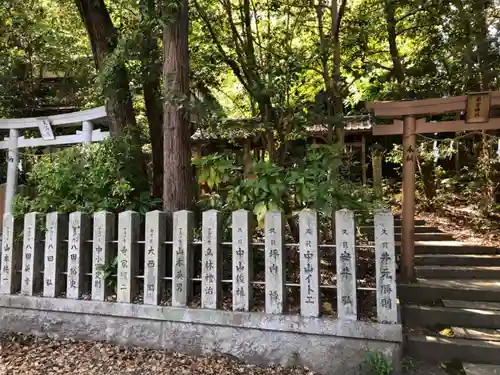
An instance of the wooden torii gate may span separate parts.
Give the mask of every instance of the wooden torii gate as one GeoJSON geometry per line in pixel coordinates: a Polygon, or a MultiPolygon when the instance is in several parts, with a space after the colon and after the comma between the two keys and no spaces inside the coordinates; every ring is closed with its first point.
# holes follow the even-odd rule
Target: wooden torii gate
{"type": "Polygon", "coordinates": [[[415,176],[416,170],[415,166],[416,134],[447,132],[456,132],[500,129],[500,118],[490,118],[490,107],[500,107],[500,91],[488,92],[471,93],[467,95],[446,98],[400,101],[377,101],[367,103],[366,108],[373,112],[375,116],[394,119],[393,123],[388,125],[376,124],[373,128],[373,135],[377,136],[403,134],[403,193],[402,216],[401,267],[401,275],[406,282],[415,281],[414,264],[415,230],[415,176]],[[425,117],[431,115],[448,114],[456,113],[465,114],[465,120],[428,122],[425,117]]]}

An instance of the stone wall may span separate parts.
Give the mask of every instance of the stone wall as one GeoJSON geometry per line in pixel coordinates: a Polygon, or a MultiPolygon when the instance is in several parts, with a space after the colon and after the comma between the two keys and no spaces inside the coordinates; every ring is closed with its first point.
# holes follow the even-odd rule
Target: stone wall
{"type": "Polygon", "coordinates": [[[194,354],[219,354],[230,355],[247,362],[264,365],[277,364],[287,366],[302,365],[323,374],[353,375],[364,374],[364,361],[367,350],[377,351],[383,354],[397,366],[399,362],[402,338],[400,325],[286,315],[278,315],[167,307],[20,296],[1,296],[0,301],[0,330],[60,338],[107,341],[125,345],[144,346],[194,354]]]}

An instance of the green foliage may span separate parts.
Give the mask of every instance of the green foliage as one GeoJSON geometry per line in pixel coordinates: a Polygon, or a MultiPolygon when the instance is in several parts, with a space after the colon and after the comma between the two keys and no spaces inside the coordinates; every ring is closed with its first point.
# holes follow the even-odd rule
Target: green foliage
{"type": "MultiPolygon", "coordinates": [[[[406,1],[355,0],[349,2],[339,26],[340,61],[338,67],[333,64],[336,45],[331,28],[332,18],[331,4],[296,0],[284,2],[253,0],[247,7],[235,0],[197,0],[190,7],[190,87],[196,99],[176,98],[179,106],[187,106],[198,116],[197,127],[215,126],[220,131],[228,127],[223,116],[254,118],[263,124],[263,133],[257,137],[269,148],[283,153],[271,161],[255,161],[249,176],[228,155],[213,155],[199,162],[199,179],[209,191],[202,199],[204,207],[247,208],[261,216],[272,207],[289,213],[307,207],[329,212],[343,206],[363,208],[362,199],[371,200],[369,190],[350,183],[341,170],[347,164],[332,147],[309,150],[304,160],[292,161],[287,152],[287,141],[303,136],[305,127],[321,123],[339,125],[340,115],[326,111],[332,100],[329,90],[337,79],[344,113],[359,113],[365,100],[441,97],[479,90],[480,84],[497,89],[500,63],[499,40],[488,32],[498,28],[500,6],[495,2],[485,2],[480,9],[477,1],[410,0],[406,1]],[[401,61],[404,75],[404,83],[396,82],[394,63],[401,61]],[[389,50],[388,27],[393,25],[397,39],[389,50]],[[394,17],[388,17],[386,4],[393,5],[394,17]]],[[[110,88],[119,67],[125,65],[140,125],[147,126],[143,87],[147,84],[144,72],[145,67],[157,67],[161,73],[161,53],[148,60],[143,53],[151,34],[154,45],[159,46],[163,27],[171,21],[163,10],[175,10],[179,1],[166,2],[118,0],[105,2],[118,33],[118,44],[96,79],[91,47],[75,3],[69,0],[11,0],[0,3],[0,116],[34,116],[33,111],[52,104],[52,108],[102,105],[102,89],[110,88]],[[59,88],[52,87],[52,80],[62,84],[59,88]]],[[[137,182],[124,165],[118,164],[119,173],[99,158],[103,150],[90,152],[78,147],[54,157],[60,165],[52,167],[48,157],[37,161],[27,183],[38,188],[36,202],[17,197],[18,212],[30,210],[117,209],[133,207],[143,211],[152,205],[145,182],[137,182]],[[86,160],[100,166],[89,173],[77,160],[86,160]],[[67,170],[60,176],[47,171],[67,170]],[[66,172],[73,167],[75,176],[66,172]]],[[[419,150],[419,193],[424,196],[431,191],[429,174],[437,192],[452,188],[463,189],[470,198],[482,192],[487,182],[490,199],[495,188],[495,157],[483,157],[477,165],[455,176],[436,166],[431,142],[424,142],[424,148],[419,150]]],[[[400,148],[387,157],[400,165],[402,153],[400,148]]],[[[440,158],[453,149],[440,146],[440,158]]]]}
{"type": "Polygon", "coordinates": [[[371,375],[390,375],[393,371],[393,367],[391,361],[385,357],[382,353],[368,350],[367,349],[365,357],[365,363],[368,367],[371,375]]]}
{"type": "Polygon", "coordinates": [[[102,275],[107,287],[111,289],[115,289],[116,287],[116,280],[112,279],[111,276],[118,273],[117,272],[118,259],[119,258],[115,257],[114,258],[103,264],[98,264],[97,271],[102,273],[102,275]]]}
{"type": "Polygon", "coordinates": [[[349,176],[342,175],[340,168],[345,166],[351,162],[345,158],[337,145],[318,145],[314,148],[310,148],[307,152],[303,163],[296,168],[289,171],[287,181],[294,190],[294,195],[297,209],[310,208],[321,210],[324,214],[329,215],[334,211],[342,208],[361,209],[365,209],[369,208],[373,198],[369,189],[361,186],[350,181],[349,176]]]}
{"type": "MultiPolygon", "coordinates": [[[[457,198],[456,193],[459,192],[462,200],[473,204],[481,211],[486,214],[495,209],[495,195],[499,185],[498,181],[500,158],[494,152],[498,145],[496,137],[486,136],[487,138],[478,142],[476,139],[463,139],[459,142],[447,139],[438,141],[437,148],[437,154],[432,140],[425,140],[419,144],[416,150],[417,159],[416,178],[417,192],[420,198],[420,203],[429,206],[437,207],[450,202],[452,200],[456,202],[457,198]],[[459,152],[461,164],[460,170],[445,168],[442,164],[449,160],[459,152]],[[471,145],[474,146],[476,156],[469,156],[471,145]],[[429,197],[429,189],[433,190],[433,194],[429,197]]],[[[401,177],[402,175],[403,150],[401,145],[394,145],[393,149],[387,154],[386,161],[396,164],[396,169],[401,177]]]]}
{"type": "MultiPolygon", "coordinates": [[[[438,162],[451,159],[456,154],[457,150],[451,141],[440,141],[434,144],[434,141],[426,139],[419,144],[415,151],[417,165],[416,168],[416,184],[417,192],[421,198],[421,203],[429,207],[435,206],[440,198],[440,191],[444,188],[449,187],[452,183],[448,178],[445,184],[440,183],[448,177],[448,174],[438,162]]],[[[396,170],[401,178],[402,177],[403,149],[402,145],[393,145],[393,149],[386,154],[386,161],[396,164],[396,170]]]]}
{"type": "Polygon", "coordinates": [[[145,212],[153,208],[158,202],[149,198],[148,185],[142,180],[140,171],[135,170],[135,163],[129,162],[134,152],[133,146],[127,138],[109,138],[103,142],[90,145],[81,145],[72,147],[55,154],[39,157],[33,165],[32,169],[27,175],[26,185],[33,190],[33,196],[15,196],[13,211],[17,216],[31,211],[43,213],[54,211],[67,212],[81,211],[91,213],[103,210],[113,211],[134,210],[141,212],[145,212]]]}
{"type": "Polygon", "coordinates": [[[220,187],[229,183],[235,176],[239,170],[234,164],[234,160],[227,155],[215,153],[202,158],[194,159],[193,164],[198,168],[198,183],[201,185],[206,185],[211,189],[220,187]]]}
{"type": "Polygon", "coordinates": [[[9,0],[0,3],[0,60],[0,116],[23,117],[33,116],[32,110],[43,105],[51,105],[57,107],[92,105],[95,98],[92,87],[93,83],[94,69],[85,29],[80,21],[78,11],[73,2],[66,0],[55,1],[51,0],[9,0]],[[40,77],[50,77],[44,82],[40,77]]]}
{"type": "Polygon", "coordinates": [[[207,185],[210,190],[201,197],[200,203],[203,208],[214,208],[228,213],[234,210],[243,208],[254,212],[257,218],[258,224],[262,226],[265,213],[269,210],[279,210],[289,214],[305,208],[312,208],[320,211],[327,216],[339,208],[368,209],[379,203],[375,201],[370,189],[351,182],[337,171],[343,160],[337,146],[323,146],[309,149],[301,162],[286,168],[276,165],[268,160],[254,160],[251,169],[244,175],[242,167],[237,166],[233,157],[219,154],[209,155],[193,161],[198,168],[199,182],[202,188],[207,185]]]}

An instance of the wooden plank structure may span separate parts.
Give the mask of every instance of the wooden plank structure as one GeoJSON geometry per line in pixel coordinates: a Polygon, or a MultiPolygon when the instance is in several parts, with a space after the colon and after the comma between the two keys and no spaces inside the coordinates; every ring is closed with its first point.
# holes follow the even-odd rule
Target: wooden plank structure
{"type": "Polygon", "coordinates": [[[384,135],[403,135],[403,183],[402,228],[401,273],[405,281],[410,282],[415,280],[414,265],[415,230],[415,210],[416,134],[449,132],[482,131],[500,129],[500,118],[490,118],[490,107],[500,107],[500,91],[493,92],[479,92],[457,97],[418,100],[386,101],[369,102],[366,106],[369,111],[373,112],[376,117],[389,118],[394,119],[393,123],[386,125],[378,124],[373,127],[373,135],[377,136],[384,135]],[[465,120],[428,122],[426,116],[443,114],[460,113],[465,114],[465,120]]]}

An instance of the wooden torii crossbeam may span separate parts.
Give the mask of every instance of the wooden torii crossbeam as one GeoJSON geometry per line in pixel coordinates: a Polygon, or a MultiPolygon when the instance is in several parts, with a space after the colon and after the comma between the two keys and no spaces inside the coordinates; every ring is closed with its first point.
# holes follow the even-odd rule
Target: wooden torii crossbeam
{"type": "Polygon", "coordinates": [[[402,221],[401,263],[401,275],[406,282],[415,281],[414,262],[415,232],[415,166],[416,134],[448,132],[456,132],[500,129],[500,118],[490,118],[490,107],[500,107],[500,91],[472,93],[462,96],[434,99],[399,101],[384,101],[368,102],[366,108],[377,117],[390,118],[394,119],[393,123],[388,125],[376,124],[373,128],[373,135],[403,135],[403,188],[402,221]],[[447,114],[448,113],[465,113],[465,120],[428,122],[425,117],[431,115],[447,114]]]}

